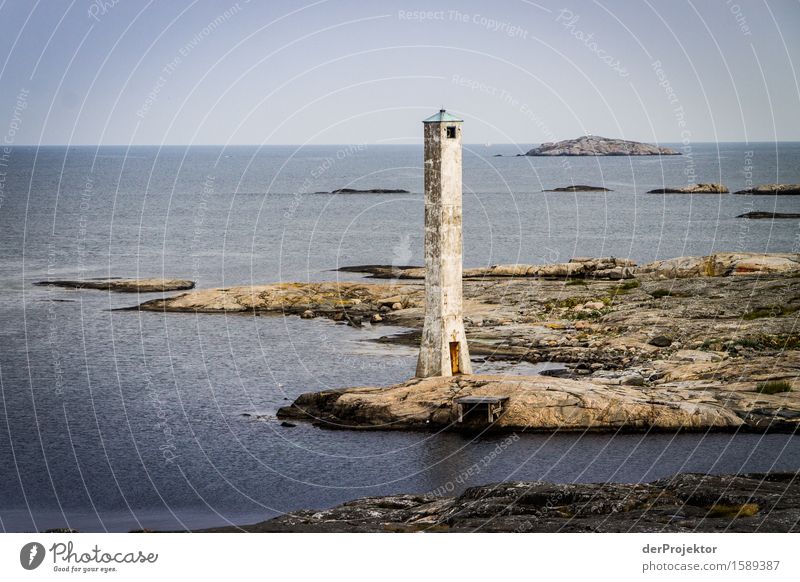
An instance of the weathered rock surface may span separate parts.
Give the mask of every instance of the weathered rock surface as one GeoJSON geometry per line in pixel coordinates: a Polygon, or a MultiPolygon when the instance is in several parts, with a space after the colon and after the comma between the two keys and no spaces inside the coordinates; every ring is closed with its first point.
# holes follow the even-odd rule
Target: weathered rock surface
{"type": "MultiPolygon", "coordinates": [[[[580,278],[591,277],[599,279],[623,279],[633,277],[635,262],[627,259],[613,257],[599,258],[590,258],[576,257],[565,263],[556,263],[544,265],[521,264],[493,265],[487,267],[467,268],[463,270],[463,278],[470,279],[493,277],[535,277],[561,279],[566,278],[580,278]]],[[[344,266],[338,271],[369,273],[373,278],[388,279],[424,279],[425,271],[423,267],[402,267],[387,265],[344,266]]]]}
{"type": "MultiPolygon", "coordinates": [[[[720,253],[701,257],[691,256],[660,260],[640,266],[628,259],[612,257],[600,258],[575,257],[568,262],[542,265],[524,264],[492,265],[487,267],[467,268],[463,270],[463,279],[477,279],[499,277],[532,277],[550,279],[604,279],[615,280],[636,278],[668,278],[718,276],[764,273],[800,274],[800,254],[796,253],[720,253]]],[[[425,272],[423,267],[404,267],[387,265],[343,266],[339,271],[369,273],[371,277],[382,279],[424,279],[425,272]]]]}
{"type": "Polygon", "coordinates": [[[152,300],[133,308],[149,311],[224,313],[247,312],[282,313],[298,315],[308,320],[319,315],[359,326],[363,318],[379,313],[384,306],[392,309],[395,304],[400,304],[401,308],[420,307],[424,302],[421,287],[408,285],[371,284],[336,282],[316,283],[282,283],[195,291],[168,298],[152,300]]]}
{"type": "Polygon", "coordinates": [[[543,190],[543,192],[609,192],[613,190],[602,187],[586,185],[570,185],[572,186],[561,187],[550,189],[543,190]]]}
{"type": "Polygon", "coordinates": [[[484,428],[487,422],[483,415],[474,415],[474,420],[466,419],[460,424],[454,398],[466,396],[509,397],[505,412],[491,427],[496,431],[542,431],[675,430],[739,429],[745,424],[741,417],[723,405],[725,395],[721,394],[718,402],[713,391],[683,391],[620,386],[597,385],[590,382],[540,376],[510,376],[474,375],[470,376],[417,379],[387,388],[358,388],[303,394],[289,407],[280,408],[278,418],[313,419],[322,427],[339,428],[404,429],[427,430],[484,428]]]}
{"type": "MultiPolygon", "coordinates": [[[[624,370],[656,360],[669,360],[672,353],[684,348],[720,352],[726,359],[703,377],[703,382],[719,385],[730,379],[744,381],[752,391],[757,381],[794,376],[800,373],[795,363],[800,340],[796,324],[800,308],[800,278],[795,270],[785,274],[764,272],[726,277],[643,278],[620,282],[586,279],[584,284],[566,284],[562,281],[537,279],[505,279],[465,280],[464,293],[468,302],[465,313],[466,329],[472,355],[535,362],[566,362],[584,377],[595,378],[596,366],[605,370],[624,370]],[[665,336],[672,340],[669,346],[655,346],[650,343],[655,336],[665,336]],[[605,305],[597,310],[586,307],[598,303],[605,305]],[[746,361],[754,367],[742,368],[746,361]]],[[[655,383],[662,382],[653,369],[642,372],[655,383]]],[[[420,324],[406,316],[406,324],[416,329],[420,324]]]]}
{"type": "Polygon", "coordinates": [[[189,280],[148,278],[138,279],[116,278],[102,279],[74,280],[58,280],[40,281],[33,284],[40,286],[53,286],[74,289],[83,289],[104,290],[116,292],[125,292],[138,293],[175,291],[192,289],[196,283],[189,280]]]}
{"type": "Polygon", "coordinates": [[[468,488],[462,495],[441,497],[432,493],[397,495],[357,499],[331,509],[297,511],[253,525],[220,527],[203,531],[215,532],[549,532],[800,532],[800,476],[792,473],[729,475],[708,475],[686,473],[648,483],[561,484],[544,482],[508,482],[468,488]]]}
{"type": "Polygon", "coordinates": [[[698,183],[696,184],[689,185],[682,187],[668,187],[651,190],[647,193],[657,194],[676,193],[687,193],[691,194],[698,193],[728,193],[729,191],[725,185],[716,183],[698,183]]]}
{"type": "Polygon", "coordinates": [[[800,218],[800,213],[780,213],[774,212],[755,211],[751,212],[748,212],[737,216],[737,218],[756,219],[796,219],[800,218]]]}
{"type": "Polygon", "coordinates": [[[800,184],[763,184],[734,192],[736,194],[765,195],[800,195],[800,184]]]}
{"type": "Polygon", "coordinates": [[[552,143],[544,143],[539,146],[528,151],[526,156],[630,156],[653,155],[681,155],[678,151],[668,148],[632,141],[590,135],[552,143]]]}
{"type": "Polygon", "coordinates": [[[636,277],[664,278],[669,279],[688,277],[722,277],[727,276],[776,273],[791,275],[800,273],[800,254],[794,253],[719,253],[702,257],[681,257],[652,262],[636,268],[636,277]]]}
{"type": "Polygon", "coordinates": [[[496,431],[582,431],[654,430],[658,431],[740,429],[783,431],[793,432],[800,421],[800,412],[788,418],[776,413],[768,427],[749,414],[752,410],[766,407],[776,411],[785,408],[800,411],[800,399],[795,391],[774,395],[741,391],[734,394],[723,388],[682,387],[675,383],[649,387],[630,380],[630,373],[617,384],[596,384],[590,381],[534,376],[479,375],[417,379],[386,388],[370,387],[345,389],[303,394],[293,404],[278,411],[278,419],[312,420],[323,428],[352,428],[386,430],[471,430],[487,428],[488,424],[483,414],[476,414],[460,423],[455,399],[464,396],[508,397],[508,401],[503,414],[490,427],[496,431]]]}

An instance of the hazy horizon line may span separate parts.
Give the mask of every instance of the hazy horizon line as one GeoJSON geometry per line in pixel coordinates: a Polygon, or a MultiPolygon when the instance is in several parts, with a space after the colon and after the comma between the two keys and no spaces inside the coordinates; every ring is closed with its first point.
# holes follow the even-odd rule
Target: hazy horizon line
{"type": "MultiPolygon", "coordinates": [[[[56,143],[36,144],[5,144],[3,148],[40,147],[120,147],[125,148],[148,147],[320,147],[343,146],[369,147],[384,146],[423,146],[423,141],[416,143],[366,143],[362,142],[340,143],[272,143],[268,144],[246,143],[225,144],[217,143],[191,143],[145,144],[63,144],[56,143]]],[[[795,139],[767,140],[694,140],[687,145],[700,144],[775,144],[800,143],[800,138],[795,139]]],[[[556,143],[563,140],[544,142],[492,142],[488,143],[466,142],[462,145],[469,146],[493,147],[498,146],[540,145],[546,143],[556,143]]],[[[676,141],[642,141],[638,143],[685,145],[680,139],[676,141]]]]}

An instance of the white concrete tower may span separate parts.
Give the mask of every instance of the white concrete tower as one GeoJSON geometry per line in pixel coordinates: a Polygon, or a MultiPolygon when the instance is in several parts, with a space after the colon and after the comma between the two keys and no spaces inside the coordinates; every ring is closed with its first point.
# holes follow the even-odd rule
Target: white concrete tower
{"type": "Polygon", "coordinates": [[[420,352],[416,372],[416,377],[449,376],[457,374],[471,374],[472,370],[462,317],[462,153],[461,120],[442,110],[424,121],[425,245],[425,315],[420,352]]]}

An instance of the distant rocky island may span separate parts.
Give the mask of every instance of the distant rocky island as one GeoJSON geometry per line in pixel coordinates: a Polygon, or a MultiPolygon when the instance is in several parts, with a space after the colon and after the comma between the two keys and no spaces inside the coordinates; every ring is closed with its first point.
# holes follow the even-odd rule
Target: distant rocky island
{"type": "Polygon", "coordinates": [[[554,189],[546,189],[542,192],[609,192],[613,190],[602,187],[587,185],[571,185],[571,186],[552,188],[554,189]]]}
{"type": "Polygon", "coordinates": [[[632,156],[655,155],[681,155],[678,151],[672,149],[634,141],[607,138],[599,136],[588,135],[574,139],[545,143],[528,151],[525,155],[530,156],[632,156]]]}
{"type": "MultiPolygon", "coordinates": [[[[690,194],[705,193],[729,193],[729,189],[724,184],[718,183],[698,183],[680,187],[664,187],[648,191],[648,193],[655,194],[678,193],[690,194]]],[[[752,195],[800,195],[800,184],[763,184],[736,191],[735,194],[752,195]]]]}
{"type": "Polygon", "coordinates": [[[756,186],[740,190],[735,192],[735,194],[770,195],[800,195],[800,184],[763,184],[756,186]]]}
{"type": "Polygon", "coordinates": [[[667,187],[654,189],[647,192],[651,194],[671,194],[675,193],[684,194],[713,193],[729,193],[728,189],[725,185],[717,183],[698,183],[680,187],[667,187]]]}
{"type": "Polygon", "coordinates": [[[176,291],[193,289],[195,285],[194,281],[179,279],[147,278],[136,279],[132,278],[100,278],[84,280],[48,280],[35,282],[34,285],[66,288],[71,289],[82,289],[103,290],[124,293],[143,293],[176,291]]]}
{"type": "Polygon", "coordinates": [[[783,213],[760,211],[755,211],[746,213],[737,216],[737,218],[756,219],[800,219],[800,213],[783,213]]]}
{"type": "Polygon", "coordinates": [[[382,188],[356,189],[349,188],[334,189],[330,192],[324,191],[314,192],[317,194],[356,194],[373,193],[382,194],[411,193],[408,190],[391,188],[392,189],[382,188]]]}

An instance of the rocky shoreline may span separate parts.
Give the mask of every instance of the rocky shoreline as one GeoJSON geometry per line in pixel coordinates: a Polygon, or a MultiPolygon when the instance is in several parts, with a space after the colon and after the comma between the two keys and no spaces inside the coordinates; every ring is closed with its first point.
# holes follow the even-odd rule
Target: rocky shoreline
{"type": "Polygon", "coordinates": [[[379,323],[396,311],[395,322],[405,321],[404,315],[415,309],[420,309],[423,304],[422,287],[418,285],[374,284],[339,282],[322,282],[318,283],[282,283],[201,290],[166,298],[155,299],[124,310],[206,313],[243,313],[296,315],[305,318],[323,317],[357,326],[367,322],[379,323]]]}
{"type": "MultiPolygon", "coordinates": [[[[791,275],[800,272],[800,255],[793,253],[718,253],[713,255],[698,257],[682,257],[660,260],[640,266],[628,259],[613,257],[598,258],[576,257],[565,263],[553,263],[544,265],[522,264],[493,265],[485,267],[463,269],[463,279],[508,278],[531,277],[550,280],[616,280],[636,278],[641,280],[779,273],[791,275]]],[[[415,266],[366,265],[341,267],[337,271],[363,273],[378,279],[424,279],[425,273],[424,268],[415,266]]]]}
{"type": "MultiPolygon", "coordinates": [[[[278,413],[282,418],[305,419],[330,428],[427,430],[488,428],[457,423],[456,396],[492,396],[509,398],[504,414],[491,426],[495,430],[632,430],[737,430],[794,432],[800,423],[800,334],[796,328],[800,309],[800,254],[721,253],[705,257],[679,257],[638,266],[624,259],[579,259],[563,264],[496,266],[464,279],[465,327],[473,358],[519,362],[558,362],[566,366],[559,376],[470,376],[417,380],[390,387],[360,387],[306,394],[278,413]]],[[[305,318],[324,317],[356,326],[389,324],[409,328],[407,333],[382,337],[380,342],[417,344],[424,314],[421,279],[380,283],[353,282],[291,283],[195,291],[144,303],[134,309],[174,312],[294,314],[305,318]]],[[[369,267],[374,274],[386,276],[383,266],[369,267]]],[[[424,270],[415,268],[414,277],[424,277],[424,270]]]]}
{"type": "Polygon", "coordinates": [[[273,519],[250,525],[221,527],[201,530],[205,532],[475,532],[651,532],[800,532],[800,482],[797,474],[784,473],[733,475],[710,475],[686,473],[648,483],[559,484],[544,482],[509,482],[473,487],[458,496],[438,496],[432,493],[396,495],[358,499],[330,509],[294,511],[273,519]]]}

